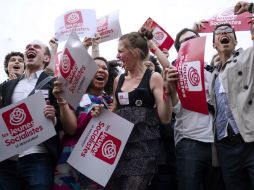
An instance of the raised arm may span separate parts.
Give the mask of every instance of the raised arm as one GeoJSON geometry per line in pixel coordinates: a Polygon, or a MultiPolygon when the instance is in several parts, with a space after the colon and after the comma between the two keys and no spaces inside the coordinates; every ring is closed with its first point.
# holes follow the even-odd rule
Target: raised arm
{"type": "Polygon", "coordinates": [[[192,29],[197,32],[199,33],[202,29],[205,29],[205,24],[209,22],[205,20],[200,20],[202,21],[195,22],[193,25],[192,29]]]}
{"type": "Polygon", "coordinates": [[[50,50],[51,57],[49,65],[47,66],[47,70],[48,69],[54,73],[55,69],[55,59],[57,52],[58,44],[58,40],[54,37],[52,38],[51,38],[49,42],[50,50]]]}
{"type": "Polygon", "coordinates": [[[170,64],[169,60],[168,60],[166,55],[160,50],[152,40],[148,40],[148,44],[149,48],[156,56],[161,65],[162,65],[163,69],[167,68],[171,65],[170,64]]]}
{"type": "Polygon", "coordinates": [[[99,48],[99,44],[101,39],[100,35],[96,33],[94,38],[87,38],[85,37],[82,43],[83,43],[84,47],[87,49],[91,46],[92,46],[92,50],[91,54],[93,55],[91,55],[93,58],[101,56],[100,55],[99,48]]]}
{"type": "Polygon", "coordinates": [[[254,11],[253,3],[250,2],[240,1],[235,5],[234,10],[234,14],[237,15],[244,13],[244,12],[248,12],[253,13],[254,11]]]}
{"type": "Polygon", "coordinates": [[[77,118],[74,112],[70,107],[66,100],[62,97],[63,90],[62,89],[62,83],[59,81],[55,81],[54,84],[53,93],[56,98],[59,105],[60,111],[60,118],[64,132],[70,135],[74,134],[76,132],[77,126],[77,118]]]}
{"type": "MultiPolygon", "coordinates": [[[[245,12],[254,13],[254,3],[242,1],[241,1],[237,3],[234,8],[234,14],[238,15],[243,13],[245,12]]],[[[252,15],[250,18],[249,16],[249,19],[248,23],[251,24],[250,29],[251,35],[252,35],[251,39],[254,40],[254,18],[252,15]]]]}

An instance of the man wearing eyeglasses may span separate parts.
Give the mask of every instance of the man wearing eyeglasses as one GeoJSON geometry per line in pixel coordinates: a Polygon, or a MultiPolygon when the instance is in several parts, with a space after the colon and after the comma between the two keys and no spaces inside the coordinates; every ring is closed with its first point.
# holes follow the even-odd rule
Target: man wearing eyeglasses
{"type": "MultiPolygon", "coordinates": [[[[220,63],[213,72],[210,88],[210,93],[211,97],[214,102],[216,116],[215,117],[216,137],[219,160],[221,165],[225,184],[227,189],[232,190],[237,190],[254,189],[254,50],[253,46],[245,50],[240,49],[236,50],[237,40],[235,32],[231,25],[227,24],[221,24],[216,27],[213,33],[213,46],[217,51],[220,59],[220,63]]],[[[240,14],[248,11],[253,13],[253,3],[250,3],[241,1],[235,5],[235,14],[240,14]]]]}

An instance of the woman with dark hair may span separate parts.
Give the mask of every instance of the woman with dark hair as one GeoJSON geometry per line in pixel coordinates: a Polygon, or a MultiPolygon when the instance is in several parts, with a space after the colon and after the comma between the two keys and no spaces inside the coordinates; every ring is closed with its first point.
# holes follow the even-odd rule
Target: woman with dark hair
{"type": "Polygon", "coordinates": [[[169,86],[164,84],[162,76],[158,73],[147,69],[143,63],[147,57],[149,52],[147,41],[153,38],[152,33],[143,28],[140,32],[134,32],[123,35],[119,41],[117,58],[122,61],[124,65],[125,73],[115,79],[114,86],[114,94],[113,109],[117,114],[135,124],[134,127],[117,166],[106,188],[107,189],[115,189],[119,190],[124,189],[140,190],[147,189],[153,176],[157,170],[157,159],[160,147],[159,144],[160,139],[159,128],[159,123],[166,124],[171,120],[172,106],[171,99],[169,95],[169,86]]]}
{"type": "Polygon", "coordinates": [[[85,94],[80,103],[75,113],[69,106],[67,102],[63,99],[62,95],[62,84],[58,81],[55,82],[53,92],[58,101],[60,109],[60,115],[63,129],[65,133],[62,142],[63,149],[56,168],[54,182],[54,190],[79,190],[90,189],[88,190],[96,189],[96,190],[104,188],[97,184],[83,175],[73,168],[66,162],[70,154],[81,135],[85,129],[90,120],[97,112],[98,106],[104,103],[111,104],[112,100],[110,96],[107,96],[104,92],[104,88],[107,84],[109,75],[108,70],[108,63],[106,59],[102,57],[94,57],[95,62],[99,67],[87,90],[87,94],[85,94]],[[89,98],[91,102],[83,101],[86,98],[89,98]]]}
{"type": "Polygon", "coordinates": [[[108,68],[109,76],[108,83],[106,85],[104,89],[107,94],[111,96],[113,96],[113,86],[114,80],[118,75],[120,71],[118,70],[118,66],[120,66],[120,62],[119,64],[117,60],[113,60],[108,62],[109,63],[108,66],[109,66],[108,68]]]}

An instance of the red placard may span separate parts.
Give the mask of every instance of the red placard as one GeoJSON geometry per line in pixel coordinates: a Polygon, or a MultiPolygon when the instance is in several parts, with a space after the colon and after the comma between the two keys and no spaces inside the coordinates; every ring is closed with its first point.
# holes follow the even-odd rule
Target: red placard
{"type": "Polygon", "coordinates": [[[2,114],[3,119],[11,135],[14,136],[18,135],[33,127],[34,123],[34,122],[30,113],[25,103],[23,103],[7,111],[2,114]]]}
{"type": "Polygon", "coordinates": [[[149,17],[146,21],[143,26],[149,30],[152,30],[154,35],[153,39],[152,39],[157,46],[162,50],[165,49],[169,50],[172,46],[174,43],[174,41],[170,35],[160,26],[152,19],[149,17]]]}
{"type": "Polygon", "coordinates": [[[176,67],[179,73],[180,80],[177,84],[177,92],[182,105],[186,109],[204,114],[208,114],[208,108],[206,98],[205,86],[204,71],[204,54],[206,37],[200,37],[193,39],[189,40],[181,44],[181,48],[180,48],[176,62],[176,67]]]}

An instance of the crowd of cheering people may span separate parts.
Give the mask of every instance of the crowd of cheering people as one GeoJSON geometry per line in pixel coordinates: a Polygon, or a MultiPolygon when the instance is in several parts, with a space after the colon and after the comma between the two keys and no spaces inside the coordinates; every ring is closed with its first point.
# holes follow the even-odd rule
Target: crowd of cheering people
{"type": "MultiPolygon", "coordinates": [[[[63,84],[54,75],[54,59],[56,55],[58,42],[56,38],[52,38],[49,43],[50,48],[40,41],[33,41],[25,47],[25,52],[11,52],[5,56],[4,67],[8,79],[0,85],[0,109],[21,100],[35,93],[35,89],[48,90],[47,104],[44,110],[45,117],[51,120],[58,134],[46,141],[4,161],[0,162],[0,190],[90,190],[94,189],[119,190],[254,190],[254,122],[253,118],[254,110],[254,63],[254,50],[252,46],[245,50],[236,48],[237,38],[234,28],[228,23],[218,25],[214,28],[212,45],[217,52],[212,61],[206,60],[207,64],[204,69],[206,98],[209,114],[203,114],[185,109],[177,95],[176,89],[179,76],[174,60],[171,64],[168,59],[168,51],[159,49],[152,40],[153,36],[152,32],[143,27],[138,31],[125,34],[119,37],[116,60],[107,61],[99,51],[100,36],[96,35],[95,38],[85,38],[82,43],[86,49],[91,48],[91,55],[98,68],[84,95],[90,99],[90,104],[85,104],[81,101],[76,109],[72,108],[64,98],[63,84]],[[106,187],[101,186],[84,175],[67,163],[68,158],[91,118],[99,116],[103,107],[133,123],[134,127],[129,138],[119,161],[106,187]]],[[[204,26],[202,21],[194,24],[193,28],[185,28],[179,31],[174,42],[175,49],[179,51],[183,42],[199,37],[199,31],[204,26]]],[[[235,14],[241,14],[245,12],[254,13],[254,5],[250,2],[240,1],[234,7],[235,14]]],[[[254,35],[253,18],[249,18],[252,41],[254,35]]]]}

